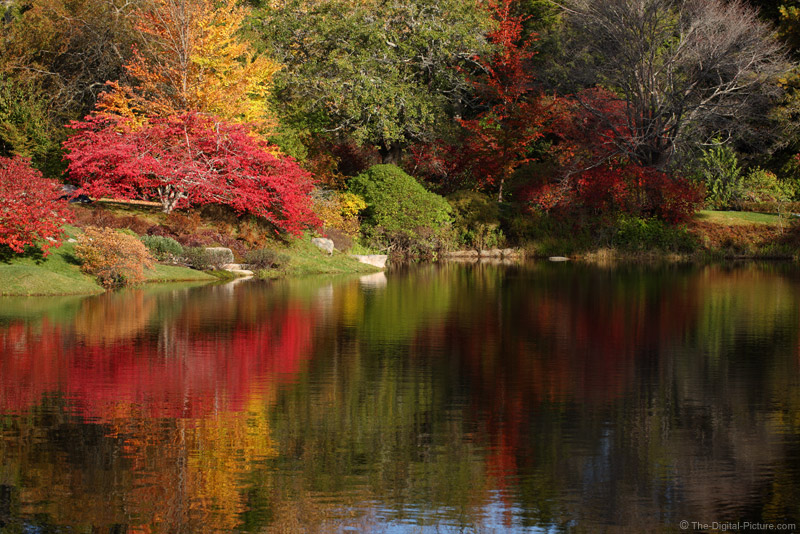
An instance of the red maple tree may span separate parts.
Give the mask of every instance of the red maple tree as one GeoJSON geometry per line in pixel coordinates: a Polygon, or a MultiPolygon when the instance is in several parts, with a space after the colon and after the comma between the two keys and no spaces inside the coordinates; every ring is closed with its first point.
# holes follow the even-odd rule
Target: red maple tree
{"type": "Polygon", "coordinates": [[[625,213],[637,216],[655,216],[671,224],[686,222],[702,203],[704,196],[702,188],[678,175],[670,175],[658,169],[637,164],[619,153],[620,138],[625,139],[631,135],[624,103],[610,91],[602,88],[591,88],[583,91],[574,99],[559,99],[560,112],[552,114],[548,130],[554,141],[555,148],[552,153],[563,170],[556,180],[526,188],[522,193],[534,207],[547,211],[555,209],[572,212],[582,209],[594,214],[605,213],[625,213]]]}
{"type": "Polygon", "coordinates": [[[311,207],[312,178],[291,158],[278,155],[277,148],[251,134],[245,125],[229,123],[216,117],[197,113],[188,113],[164,118],[153,118],[140,125],[129,119],[95,115],[70,125],[78,132],[64,143],[70,178],[80,185],[91,196],[109,196],[128,199],[155,199],[161,203],[163,211],[168,213],[175,209],[214,203],[230,206],[240,213],[250,213],[269,221],[279,230],[298,235],[307,227],[318,224],[311,207]]]}
{"type": "Polygon", "coordinates": [[[497,26],[488,36],[496,50],[487,58],[475,58],[485,75],[470,80],[487,109],[472,119],[458,121],[467,130],[464,151],[470,161],[473,173],[483,187],[496,187],[499,201],[503,200],[504,186],[515,170],[532,159],[529,154],[532,143],[544,136],[543,126],[548,119],[549,107],[544,97],[535,87],[529,62],[536,53],[531,47],[536,35],[526,38],[523,34],[523,24],[526,18],[515,13],[515,0],[489,0],[487,7],[497,26]]]}
{"type": "Polygon", "coordinates": [[[63,193],[59,184],[52,180],[44,178],[40,172],[32,167],[28,159],[16,156],[12,158],[0,157],[0,245],[6,245],[17,253],[23,253],[26,246],[39,246],[46,256],[50,247],[57,243],[63,234],[62,226],[70,217],[65,202],[59,200],[63,193]]]}

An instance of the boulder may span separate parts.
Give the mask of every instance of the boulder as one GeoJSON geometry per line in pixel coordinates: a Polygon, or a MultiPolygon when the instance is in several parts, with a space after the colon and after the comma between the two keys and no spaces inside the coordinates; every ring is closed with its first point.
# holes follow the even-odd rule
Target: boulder
{"type": "Polygon", "coordinates": [[[327,238],[312,238],[311,242],[321,250],[326,252],[330,255],[332,255],[334,248],[334,244],[332,240],[327,238]]]}
{"type": "Polygon", "coordinates": [[[362,263],[374,266],[381,269],[384,269],[388,256],[386,255],[350,255],[357,260],[362,263]]]}

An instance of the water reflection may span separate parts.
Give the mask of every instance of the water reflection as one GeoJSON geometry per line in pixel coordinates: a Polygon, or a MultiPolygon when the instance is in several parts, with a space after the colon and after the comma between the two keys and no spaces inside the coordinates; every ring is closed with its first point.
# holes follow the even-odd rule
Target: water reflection
{"type": "Polygon", "coordinates": [[[57,532],[92,528],[123,532],[334,532],[351,530],[385,532],[599,531],[617,527],[632,531],[676,531],[679,520],[800,522],[798,342],[800,272],[792,266],[681,267],[604,269],[562,264],[507,265],[447,265],[415,268],[374,277],[239,283],[232,286],[150,288],[81,299],[32,299],[0,302],[0,525],[16,531],[35,525],[57,532]]]}

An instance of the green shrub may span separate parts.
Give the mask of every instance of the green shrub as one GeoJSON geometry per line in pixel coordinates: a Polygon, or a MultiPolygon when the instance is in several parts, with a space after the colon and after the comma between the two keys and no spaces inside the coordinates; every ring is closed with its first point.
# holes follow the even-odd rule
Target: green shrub
{"type": "Polygon", "coordinates": [[[121,234],[137,238],[139,238],[139,234],[136,233],[136,232],[129,228],[115,228],[116,231],[121,234]]]}
{"type": "Polygon", "coordinates": [[[153,256],[159,261],[173,261],[183,256],[184,249],[180,243],[169,237],[152,235],[143,235],[140,238],[153,256]]]}
{"type": "Polygon", "coordinates": [[[231,262],[230,250],[217,250],[204,247],[184,247],[183,254],[184,261],[191,267],[198,270],[205,270],[220,269],[225,265],[231,262]]]}
{"type": "Polygon", "coordinates": [[[209,255],[204,247],[184,247],[183,254],[183,258],[186,264],[190,266],[191,268],[204,271],[211,269],[211,261],[209,255]]]}
{"type": "Polygon", "coordinates": [[[138,238],[110,228],[87,227],[75,247],[75,253],[82,264],[82,270],[97,277],[100,283],[106,287],[118,287],[142,282],[144,278],[144,268],[152,268],[152,259],[146,247],[138,238]]]}
{"type": "Polygon", "coordinates": [[[706,202],[708,207],[714,209],[721,209],[729,207],[741,199],[743,178],[737,155],[733,148],[720,142],[715,142],[713,146],[705,150],[700,158],[698,167],[695,172],[696,178],[704,182],[707,190],[706,202]]]}
{"type": "Polygon", "coordinates": [[[351,192],[362,197],[367,204],[367,208],[363,211],[365,232],[371,238],[408,253],[412,253],[418,242],[424,248],[444,246],[449,238],[449,231],[452,221],[451,213],[452,209],[444,198],[428,191],[412,177],[393,165],[376,165],[350,180],[349,187],[351,192]]]}
{"type": "Polygon", "coordinates": [[[613,239],[613,244],[621,249],[637,251],[656,250],[679,252],[688,252],[693,250],[697,247],[696,238],[683,227],[669,225],[658,219],[652,218],[646,219],[629,216],[623,216],[618,220],[616,233],[613,239]]]}
{"type": "Polygon", "coordinates": [[[460,191],[450,195],[447,199],[453,209],[455,239],[459,245],[479,249],[483,249],[499,247],[505,245],[505,236],[500,227],[500,215],[498,203],[486,195],[472,191],[460,191]]]}
{"type": "Polygon", "coordinates": [[[290,259],[288,255],[279,253],[270,249],[256,249],[248,252],[245,257],[245,261],[251,270],[272,269],[280,268],[288,264],[290,259]]]}
{"type": "Polygon", "coordinates": [[[741,200],[744,202],[767,202],[780,203],[789,202],[795,193],[793,184],[779,180],[775,174],[769,171],[757,167],[750,170],[742,182],[742,196],[741,200]]]}

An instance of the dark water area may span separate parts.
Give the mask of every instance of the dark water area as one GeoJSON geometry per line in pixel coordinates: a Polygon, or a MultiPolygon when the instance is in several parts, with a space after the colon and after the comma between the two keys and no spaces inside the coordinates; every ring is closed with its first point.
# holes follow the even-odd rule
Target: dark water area
{"type": "Polygon", "coordinates": [[[777,530],[800,522],[800,268],[792,264],[605,268],[573,264],[534,263],[521,266],[429,265],[356,278],[326,278],[204,286],[155,286],[92,297],[0,299],[0,533],[387,532],[696,532],[770,525],[777,530]]]}

